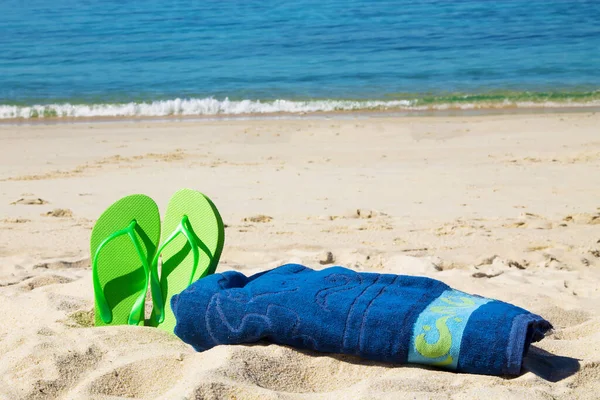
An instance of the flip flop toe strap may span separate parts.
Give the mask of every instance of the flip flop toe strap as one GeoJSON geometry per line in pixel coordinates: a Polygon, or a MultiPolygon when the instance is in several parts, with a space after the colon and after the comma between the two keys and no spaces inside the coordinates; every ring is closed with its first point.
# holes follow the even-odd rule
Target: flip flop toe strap
{"type": "MultiPolygon", "coordinates": [[[[157,270],[158,260],[160,255],[166,246],[170,244],[178,235],[183,234],[187,240],[193,253],[193,265],[188,284],[191,285],[199,262],[199,247],[204,250],[205,246],[195,238],[196,237],[191,228],[188,216],[184,215],[178,226],[172,234],[166,239],[157,252],[153,261],[153,267],[151,270],[151,285],[152,297],[155,304],[155,316],[159,324],[164,321],[164,301],[157,270]]],[[[209,257],[212,255],[208,252],[209,257]]]]}
{"type": "MultiPolygon", "coordinates": [[[[146,278],[146,283],[143,287],[147,287],[148,274],[150,269],[146,257],[144,250],[135,232],[137,223],[134,219],[127,227],[115,232],[102,241],[95,252],[92,264],[92,268],[94,291],[97,307],[100,313],[101,319],[107,324],[111,322],[113,318],[112,312],[105,296],[99,279],[97,265],[99,256],[102,250],[108,243],[121,236],[128,235],[142,263],[146,278]]],[[[141,311],[144,307],[146,292],[144,289],[136,299],[128,319],[128,325],[138,325],[140,321],[141,311]]]]}

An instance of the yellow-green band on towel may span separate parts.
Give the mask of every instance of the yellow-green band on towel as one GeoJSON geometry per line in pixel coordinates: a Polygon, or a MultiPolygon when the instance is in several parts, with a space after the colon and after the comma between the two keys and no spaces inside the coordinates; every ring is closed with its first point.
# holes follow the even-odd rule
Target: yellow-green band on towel
{"type": "Polygon", "coordinates": [[[429,305],[419,316],[414,326],[408,357],[408,362],[440,366],[450,369],[456,369],[459,358],[462,336],[471,314],[481,306],[492,300],[471,295],[455,290],[447,290],[429,305]]]}

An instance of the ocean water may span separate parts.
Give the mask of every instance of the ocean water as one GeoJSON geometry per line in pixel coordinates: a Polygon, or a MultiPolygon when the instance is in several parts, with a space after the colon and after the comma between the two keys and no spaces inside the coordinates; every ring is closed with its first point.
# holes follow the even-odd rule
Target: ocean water
{"type": "Polygon", "coordinates": [[[396,110],[536,106],[543,107],[600,105],[600,1],[596,0],[293,0],[207,0],[196,2],[147,0],[143,2],[64,0],[1,0],[0,5],[0,119],[23,118],[122,116],[210,115],[313,112],[343,110],[396,110]]]}

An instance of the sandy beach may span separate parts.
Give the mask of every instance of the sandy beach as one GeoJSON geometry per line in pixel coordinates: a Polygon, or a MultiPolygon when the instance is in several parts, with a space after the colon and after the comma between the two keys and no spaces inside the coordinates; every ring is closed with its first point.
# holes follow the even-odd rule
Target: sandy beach
{"type": "Polygon", "coordinates": [[[0,329],[0,399],[116,399],[120,398],[165,399],[598,399],[600,388],[600,112],[575,113],[409,117],[344,116],[317,118],[192,121],[117,121],[62,124],[0,125],[0,302],[3,319],[0,329]],[[102,211],[121,197],[138,192],[153,197],[163,213],[171,195],[183,186],[199,190],[216,202],[226,225],[226,242],[218,271],[235,270],[250,274],[294,261],[318,269],[338,264],[355,270],[429,276],[464,291],[510,302],[545,317],[556,329],[543,340],[533,345],[522,375],[513,378],[458,374],[416,366],[381,364],[352,357],[307,352],[270,344],[218,347],[200,354],[174,336],[149,327],[93,328],[93,293],[88,245],[91,230],[102,211]]]}

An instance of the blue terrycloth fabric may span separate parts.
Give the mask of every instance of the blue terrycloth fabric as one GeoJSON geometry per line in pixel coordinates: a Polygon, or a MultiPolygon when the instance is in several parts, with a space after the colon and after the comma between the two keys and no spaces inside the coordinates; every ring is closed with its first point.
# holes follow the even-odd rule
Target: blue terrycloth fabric
{"type": "Polygon", "coordinates": [[[172,299],[172,308],[177,320],[175,334],[198,351],[206,350],[218,345],[252,343],[263,339],[275,343],[324,352],[350,354],[373,360],[396,363],[420,363],[463,372],[499,375],[520,373],[523,358],[531,342],[540,340],[551,325],[542,318],[523,309],[506,303],[456,291],[439,281],[422,277],[356,272],[339,266],[316,271],[294,263],[248,277],[231,271],[205,277],[172,299]]]}

